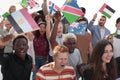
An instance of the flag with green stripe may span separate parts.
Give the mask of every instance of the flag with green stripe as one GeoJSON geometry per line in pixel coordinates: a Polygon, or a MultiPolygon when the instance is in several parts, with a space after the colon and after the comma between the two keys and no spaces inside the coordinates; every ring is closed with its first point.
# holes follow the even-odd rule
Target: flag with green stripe
{"type": "Polygon", "coordinates": [[[113,9],[105,3],[104,3],[102,7],[100,8],[99,12],[100,12],[105,16],[109,18],[111,18],[111,17],[115,12],[115,10],[113,9]]]}

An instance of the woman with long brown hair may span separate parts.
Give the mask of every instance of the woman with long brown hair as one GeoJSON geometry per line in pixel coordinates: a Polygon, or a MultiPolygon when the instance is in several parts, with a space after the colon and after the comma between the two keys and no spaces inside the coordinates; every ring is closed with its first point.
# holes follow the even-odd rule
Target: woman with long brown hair
{"type": "Polygon", "coordinates": [[[91,57],[90,62],[87,69],[85,70],[83,74],[84,74],[84,79],[87,80],[114,80],[118,77],[117,76],[116,68],[113,56],[113,46],[109,41],[105,40],[102,40],[98,42],[95,46],[92,53],[91,57]]]}

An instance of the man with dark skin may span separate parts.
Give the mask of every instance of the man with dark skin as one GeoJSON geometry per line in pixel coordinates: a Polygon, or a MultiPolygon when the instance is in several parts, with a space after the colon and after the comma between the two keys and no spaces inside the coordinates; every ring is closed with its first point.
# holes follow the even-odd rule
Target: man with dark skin
{"type": "MultiPolygon", "coordinates": [[[[20,35],[16,37],[13,41],[13,50],[14,50],[11,54],[9,53],[4,53],[0,52],[0,57],[1,71],[3,76],[3,80],[30,80],[30,75],[32,67],[32,58],[28,55],[27,54],[28,46],[28,42],[26,37],[22,35],[20,35]]],[[[0,44],[0,46],[4,46],[8,43],[10,42],[8,41],[12,39],[12,37],[13,36],[9,35],[6,37],[0,38],[0,42],[2,42],[2,44],[0,44]]]]}

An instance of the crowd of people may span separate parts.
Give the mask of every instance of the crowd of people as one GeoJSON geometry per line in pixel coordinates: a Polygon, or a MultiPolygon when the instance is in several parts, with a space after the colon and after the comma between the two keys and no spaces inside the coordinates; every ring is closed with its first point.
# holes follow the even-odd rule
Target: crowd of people
{"type": "MultiPolygon", "coordinates": [[[[97,13],[96,12],[90,22],[88,20],[85,16],[87,10],[83,7],[81,7],[82,12],[83,10],[84,15],[83,15],[74,22],[78,22],[81,24],[86,26],[87,28],[84,35],[80,35],[72,33],[68,33],[67,29],[70,25],[66,19],[63,15],[62,16],[60,11],[57,11],[53,16],[49,15],[49,12],[47,8],[47,0],[43,0],[42,9],[41,11],[35,12],[31,14],[32,17],[35,21],[39,28],[38,30],[32,31],[27,33],[19,34],[15,31],[14,27],[7,18],[4,18],[0,23],[0,58],[1,72],[3,76],[3,80],[30,80],[31,71],[32,73],[33,71],[32,80],[80,80],[78,79],[85,80],[117,80],[120,76],[120,52],[119,54],[120,43],[119,38],[120,40],[120,32],[118,31],[120,27],[120,16],[116,21],[115,25],[118,29],[116,33],[111,34],[109,28],[108,30],[105,26],[105,22],[106,24],[107,20],[106,16],[102,15],[98,21],[98,25],[94,25],[94,23],[97,17],[97,13]]],[[[9,9],[8,11],[10,14],[16,11],[16,6],[12,5],[9,9]]]]}

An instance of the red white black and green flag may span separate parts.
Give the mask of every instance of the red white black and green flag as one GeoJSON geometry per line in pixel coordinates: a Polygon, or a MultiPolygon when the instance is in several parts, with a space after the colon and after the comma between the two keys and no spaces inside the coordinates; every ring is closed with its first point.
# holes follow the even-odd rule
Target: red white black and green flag
{"type": "Polygon", "coordinates": [[[111,18],[111,17],[115,12],[115,10],[113,9],[105,3],[104,3],[102,7],[100,8],[99,12],[100,12],[105,16],[109,18],[111,18]]]}

